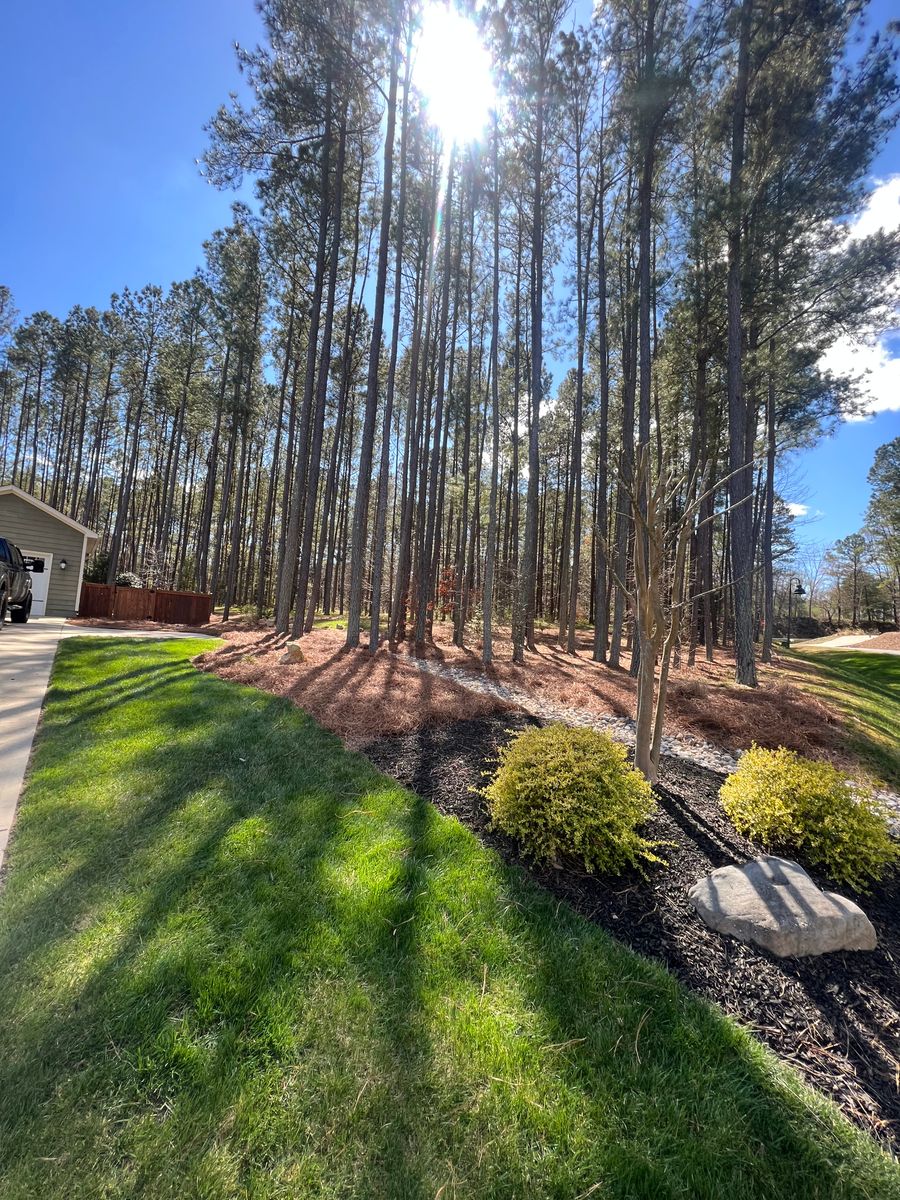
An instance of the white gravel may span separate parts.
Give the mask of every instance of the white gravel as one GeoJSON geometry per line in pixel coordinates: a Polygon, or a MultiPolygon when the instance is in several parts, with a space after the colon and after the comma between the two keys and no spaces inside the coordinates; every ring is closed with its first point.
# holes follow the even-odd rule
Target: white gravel
{"type": "MultiPolygon", "coordinates": [[[[485,695],[491,695],[513,704],[535,717],[576,727],[589,728],[607,733],[617,741],[634,746],[635,724],[631,718],[611,715],[599,715],[589,710],[557,704],[534,696],[522,689],[500,683],[481,675],[475,675],[463,669],[413,657],[414,664],[426,672],[447,678],[467,689],[485,695]]],[[[663,736],[661,748],[663,754],[682,759],[724,775],[733,771],[737,764],[737,757],[700,738],[689,735],[663,736]]]]}
{"type": "MultiPolygon", "coordinates": [[[[423,671],[449,679],[470,691],[499,698],[544,721],[558,722],[569,726],[594,729],[608,734],[616,740],[630,746],[634,745],[635,727],[634,719],[613,715],[600,715],[581,708],[562,705],[534,696],[522,689],[494,681],[483,675],[476,675],[467,670],[411,656],[410,661],[423,671]]],[[[724,776],[735,770],[739,756],[730,753],[698,737],[684,734],[663,736],[661,754],[681,759],[724,776]]],[[[891,824],[893,833],[900,837],[900,794],[882,789],[875,794],[894,814],[891,824]]]]}

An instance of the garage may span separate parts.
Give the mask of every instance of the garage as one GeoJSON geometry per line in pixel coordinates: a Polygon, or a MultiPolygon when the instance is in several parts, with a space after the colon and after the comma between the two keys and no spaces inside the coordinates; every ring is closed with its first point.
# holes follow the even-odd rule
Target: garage
{"type": "Polygon", "coordinates": [[[31,574],[33,599],[32,616],[73,616],[78,609],[85,562],[99,539],[96,533],[14,485],[2,485],[0,489],[0,535],[16,545],[22,553],[31,574]]]}

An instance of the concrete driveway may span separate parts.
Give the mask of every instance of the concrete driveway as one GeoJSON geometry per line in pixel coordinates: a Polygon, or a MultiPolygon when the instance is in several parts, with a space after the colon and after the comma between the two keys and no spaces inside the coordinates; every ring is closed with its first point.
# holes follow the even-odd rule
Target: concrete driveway
{"type": "Polygon", "coordinates": [[[0,867],[3,861],[18,802],[58,643],[63,637],[93,636],[159,639],[177,639],[199,636],[178,631],[165,632],[67,626],[63,618],[41,617],[31,619],[25,626],[6,622],[0,631],[0,867]]]}
{"type": "Polygon", "coordinates": [[[6,624],[0,631],[0,754],[0,865],[3,858],[16,811],[18,800],[59,638],[64,625],[63,619],[38,618],[25,625],[6,624]]]}

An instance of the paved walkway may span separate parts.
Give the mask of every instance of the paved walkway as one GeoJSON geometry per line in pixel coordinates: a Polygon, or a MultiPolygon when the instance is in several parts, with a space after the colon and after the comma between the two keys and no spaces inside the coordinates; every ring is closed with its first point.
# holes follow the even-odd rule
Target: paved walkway
{"type": "Polygon", "coordinates": [[[837,649],[851,649],[865,653],[874,653],[892,655],[900,655],[900,649],[892,649],[885,647],[873,646],[868,644],[877,638],[878,634],[849,634],[847,635],[835,635],[814,639],[799,640],[793,639],[792,646],[796,649],[809,651],[837,649]]]}
{"type": "Polygon", "coordinates": [[[828,635],[812,639],[792,639],[792,646],[796,648],[813,649],[859,648],[866,642],[872,639],[876,635],[863,633],[858,634],[828,635]]]}
{"type": "Polygon", "coordinates": [[[43,617],[31,619],[25,626],[7,623],[0,630],[0,862],[1,866],[14,820],[33,741],[58,644],[61,639],[76,636],[134,637],[172,639],[199,636],[176,631],[147,631],[67,626],[62,618],[43,617]]]}

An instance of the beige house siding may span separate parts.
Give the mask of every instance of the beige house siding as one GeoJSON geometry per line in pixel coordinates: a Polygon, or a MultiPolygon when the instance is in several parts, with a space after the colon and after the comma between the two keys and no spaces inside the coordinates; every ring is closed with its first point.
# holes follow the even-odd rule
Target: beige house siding
{"type": "Polygon", "coordinates": [[[52,616],[70,616],[75,614],[77,607],[77,597],[81,575],[84,535],[17,496],[0,494],[0,537],[5,537],[24,552],[53,554],[45,615],[52,616]],[[66,570],[60,568],[60,559],[67,560],[66,570]]]}

